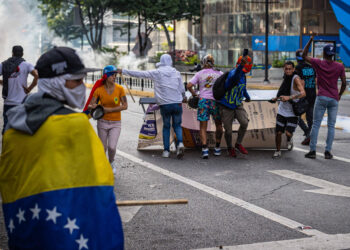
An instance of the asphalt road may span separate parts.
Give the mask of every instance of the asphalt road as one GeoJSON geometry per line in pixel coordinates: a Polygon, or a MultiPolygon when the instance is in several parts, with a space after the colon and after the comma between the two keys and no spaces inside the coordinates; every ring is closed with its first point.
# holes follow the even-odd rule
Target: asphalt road
{"type": "MultiPolygon", "coordinates": [[[[322,155],[315,160],[305,159],[303,151],[309,148],[299,145],[303,138],[301,129],[297,129],[294,140],[296,148],[290,152],[283,152],[281,159],[275,160],[271,158],[273,151],[251,150],[247,156],[239,156],[235,159],[224,156],[217,157],[211,156],[208,161],[200,159],[200,150],[187,150],[183,160],[177,160],[174,155],[169,159],[161,158],[161,151],[137,151],[138,134],[143,120],[143,112],[139,104],[133,104],[129,97],[129,109],[122,114],[122,131],[118,146],[117,158],[119,163],[115,186],[116,195],[118,200],[188,199],[188,205],[162,205],[119,208],[123,221],[126,249],[191,249],[212,248],[222,246],[235,246],[239,249],[287,249],[287,246],[297,250],[299,246],[310,246],[310,249],[345,249],[350,247],[350,208],[350,156],[347,148],[350,144],[350,133],[345,130],[337,130],[332,152],[340,159],[325,160],[322,155]],[[308,226],[313,229],[299,229],[299,226],[308,226]],[[320,189],[322,193],[307,192],[320,189]]],[[[350,97],[346,95],[340,103],[339,115],[350,118],[350,97]]],[[[318,152],[323,153],[327,128],[321,128],[319,138],[318,152]]],[[[1,215],[0,226],[0,249],[6,248],[6,235],[1,215]]]]}

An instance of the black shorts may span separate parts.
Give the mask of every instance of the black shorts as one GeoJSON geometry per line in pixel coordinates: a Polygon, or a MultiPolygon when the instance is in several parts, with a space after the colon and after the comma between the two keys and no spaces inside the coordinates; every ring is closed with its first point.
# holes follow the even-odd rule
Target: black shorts
{"type": "Polygon", "coordinates": [[[298,123],[298,117],[285,117],[279,114],[277,114],[276,121],[276,132],[280,132],[284,133],[286,129],[289,133],[294,133],[298,123]]]}

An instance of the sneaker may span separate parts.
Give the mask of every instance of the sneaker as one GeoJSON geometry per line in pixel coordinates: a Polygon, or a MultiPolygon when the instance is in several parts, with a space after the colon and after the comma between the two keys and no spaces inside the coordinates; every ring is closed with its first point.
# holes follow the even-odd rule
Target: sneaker
{"type": "Polygon", "coordinates": [[[273,155],[272,158],[274,159],[281,158],[281,151],[278,151],[276,150],[273,155]]]}
{"type": "Polygon", "coordinates": [[[164,150],[162,154],[162,157],[165,158],[169,158],[170,154],[170,152],[166,150],[164,150]]]}
{"type": "Polygon", "coordinates": [[[214,154],[213,152],[214,156],[220,156],[221,154],[221,148],[219,148],[215,147],[214,150],[214,154]]]}
{"type": "Polygon", "coordinates": [[[184,155],[184,146],[182,142],[181,141],[177,147],[177,157],[178,159],[182,159],[184,155]]]}
{"type": "Polygon", "coordinates": [[[291,151],[292,150],[294,146],[293,144],[293,140],[292,137],[290,141],[287,141],[287,147],[288,151],[291,151]]]}
{"type": "Polygon", "coordinates": [[[202,148],[202,159],[208,159],[209,155],[209,149],[207,148],[202,148]]]}
{"type": "Polygon", "coordinates": [[[116,161],[113,161],[111,165],[112,167],[113,174],[116,175],[117,171],[117,165],[116,161]]]}
{"type": "Polygon", "coordinates": [[[333,157],[333,156],[329,151],[325,151],[324,154],[325,159],[332,159],[333,157]]]}
{"type": "Polygon", "coordinates": [[[315,159],[316,157],[316,151],[310,151],[309,153],[305,154],[305,158],[315,159]]]}
{"type": "Polygon", "coordinates": [[[228,151],[228,156],[231,157],[236,157],[236,153],[234,148],[230,149],[228,151]]]}
{"type": "Polygon", "coordinates": [[[236,142],[235,148],[237,148],[240,153],[243,154],[248,154],[248,151],[241,145],[243,144],[237,144],[236,142]]]}
{"type": "Polygon", "coordinates": [[[306,137],[301,143],[303,145],[309,145],[310,143],[310,137],[306,137]]]}

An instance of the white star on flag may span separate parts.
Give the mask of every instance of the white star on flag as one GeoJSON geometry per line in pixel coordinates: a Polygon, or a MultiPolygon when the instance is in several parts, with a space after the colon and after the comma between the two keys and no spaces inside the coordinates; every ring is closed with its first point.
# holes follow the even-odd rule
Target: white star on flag
{"type": "Polygon", "coordinates": [[[32,219],[36,219],[35,218],[39,219],[39,214],[41,210],[38,206],[38,204],[36,203],[34,208],[30,208],[30,210],[31,210],[33,214],[32,219]]]}
{"type": "Polygon", "coordinates": [[[24,216],[25,210],[21,210],[21,208],[19,208],[19,211],[17,215],[15,216],[18,217],[19,223],[20,225],[22,221],[26,221],[24,216]]]}
{"type": "Polygon", "coordinates": [[[15,228],[14,224],[13,219],[10,219],[10,222],[8,226],[10,231],[11,234],[12,232],[15,228]]]}
{"type": "Polygon", "coordinates": [[[70,234],[72,234],[74,229],[79,229],[79,228],[76,224],[76,219],[72,220],[69,219],[71,218],[67,218],[67,223],[64,227],[64,228],[68,228],[70,232],[70,234]]]}
{"type": "Polygon", "coordinates": [[[81,239],[75,241],[79,244],[79,250],[82,250],[80,249],[84,248],[88,249],[87,243],[88,241],[87,237],[86,240],[81,233],[80,238],[81,239]]]}
{"type": "Polygon", "coordinates": [[[46,209],[46,210],[48,214],[48,218],[47,216],[46,221],[51,220],[55,223],[53,224],[56,224],[56,218],[62,215],[62,214],[57,212],[56,210],[57,208],[55,207],[51,210],[46,209]]]}

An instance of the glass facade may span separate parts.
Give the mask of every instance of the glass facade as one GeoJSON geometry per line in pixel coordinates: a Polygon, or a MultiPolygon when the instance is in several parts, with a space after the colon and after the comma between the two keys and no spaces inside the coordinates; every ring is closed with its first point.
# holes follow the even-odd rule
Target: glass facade
{"type": "MultiPolygon", "coordinates": [[[[205,0],[203,6],[203,22],[202,27],[203,33],[203,47],[208,53],[212,53],[216,59],[217,64],[224,65],[231,65],[242,52],[244,48],[254,49],[253,55],[255,64],[264,64],[264,49],[256,49],[254,43],[259,43],[260,36],[265,36],[265,0],[260,0],[263,3],[251,3],[259,1],[257,0],[205,0]]],[[[284,41],[285,46],[275,47],[271,51],[269,55],[270,62],[274,59],[284,57],[294,57],[295,52],[294,47],[299,46],[298,43],[303,41],[299,35],[307,35],[311,32],[317,33],[323,35],[338,35],[338,30],[340,26],[335,17],[328,0],[282,0],[278,1],[272,1],[269,5],[269,36],[277,38],[276,41],[280,41],[279,37],[291,37],[295,46],[288,46],[290,41],[284,41]]],[[[200,30],[196,29],[196,36],[198,39],[200,30]]]]}

